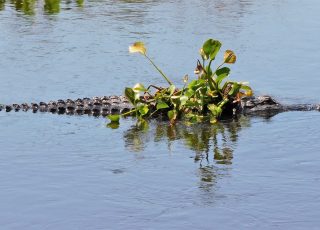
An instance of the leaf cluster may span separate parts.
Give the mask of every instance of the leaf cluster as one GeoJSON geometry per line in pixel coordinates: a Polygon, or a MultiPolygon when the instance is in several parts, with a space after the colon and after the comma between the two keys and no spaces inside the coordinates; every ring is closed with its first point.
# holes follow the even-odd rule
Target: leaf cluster
{"type": "MultiPolygon", "coordinates": [[[[177,88],[172,82],[148,56],[143,42],[137,42],[130,46],[128,51],[143,54],[170,85],[164,88],[152,85],[146,87],[140,83],[131,88],[125,88],[125,95],[134,106],[133,110],[123,115],[134,113],[137,117],[141,119],[158,115],[164,115],[170,120],[171,125],[179,118],[184,117],[193,122],[199,122],[208,119],[211,123],[215,123],[220,118],[222,114],[230,110],[234,112],[239,104],[242,96],[252,96],[252,89],[244,82],[239,82],[226,80],[230,73],[230,68],[225,64],[234,64],[236,61],[236,56],[233,51],[229,50],[225,51],[222,63],[215,68],[212,68],[212,64],[220,50],[222,44],[219,40],[209,39],[203,45],[200,50],[201,60],[198,60],[194,73],[198,76],[189,83],[187,74],[183,80],[184,84],[182,88],[177,88]]],[[[117,122],[120,120],[113,115],[110,119],[117,122]]]]}

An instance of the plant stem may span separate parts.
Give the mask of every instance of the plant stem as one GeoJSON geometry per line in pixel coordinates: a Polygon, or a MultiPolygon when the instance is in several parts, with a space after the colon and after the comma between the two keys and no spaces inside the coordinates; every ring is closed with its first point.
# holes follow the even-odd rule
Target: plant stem
{"type": "MultiPolygon", "coordinates": [[[[225,62],[224,62],[218,66],[215,71],[214,73],[213,71],[212,78],[214,77],[215,74],[216,76],[216,72],[219,68],[225,64],[225,62]]],[[[214,79],[214,84],[217,90],[219,91],[219,87],[218,89],[219,86],[215,80],[214,79]]],[[[211,62],[210,63],[211,65],[211,62]]]]}
{"type": "Polygon", "coordinates": [[[212,59],[209,61],[208,68],[209,70],[211,68],[211,64],[214,59],[212,59]]]}
{"type": "Polygon", "coordinates": [[[138,110],[136,109],[132,109],[134,110],[131,110],[125,113],[121,114],[121,116],[125,116],[135,112],[138,110]]]}
{"type": "Polygon", "coordinates": [[[219,68],[225,64],[225,62],[224,62],[218,66],[213,75],[214,75],[219,68]]]}
{"type": "Polygon", "coordinates": [[[174,85],[173,84],[168,78],[155,64],[146,54],[144,56],[146,57],[157,70],[165,79],[170,85],[174,85]]]}

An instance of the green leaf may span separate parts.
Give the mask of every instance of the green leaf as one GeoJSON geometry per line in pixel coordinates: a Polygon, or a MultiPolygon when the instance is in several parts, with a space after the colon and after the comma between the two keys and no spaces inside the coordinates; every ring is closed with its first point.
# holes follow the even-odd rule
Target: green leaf
{"type": "Polygon", "coordinates": [[[250,86],[246,85],[241,85],[241,89],[246,90],[246,91],[251,90],[252,92],[252,88],[250,86]]]}
{"type": "Polygon", "coordinates": [[[181,103],[180,102],[181,105],[185,105],[189,98],[188,97],[183,95],[183,96],[180,97],[180,101],[181,103]]]}
{"type": "Polygon", "coordinates": [[[156,106],[156,108],[157,110],[169,108],[169,106],[167,105],[168,104],[162,101],[159,101],[156,106]]]}
{"type": "Polygon", "coordinates": [[[194,80],[191,82],[190,83],[188,86],[188,88],[194,91],[195,91],[200,88],[206,86],[206,81],[202,79],[198,79],[200,80],[194,80]]]}
{"type": "Polygon", "coordinates": [[[125,90],[125,95],[128,100],[134,105],[135,105],[135,93],[132,88],[130,88],[126,87],[125,90]]]}
{"type": "Polygon", "coordinates": [[[141,116],[142,116],[146,115],[149,111],[149,109],[147,105],[141,104],[138,108],[138,110],[141,116]]]}
{"type": "Polygon", "coordinates": [[[185,106],[193,108],[192,107],[200,106],[199,105],[197,102],[193,101],[190,101],[190,100],[186,102],[185,106]]]}
{"type": "Polygon", "coordinates": [[[116,114],[113,115],[111,114],[107,116],[108,120],[109,118],[111,122],[114,123],[119,123],[120,117],[120,115],[116,114]]]}
{"type": "Polygon", "coordinates": [[[147,90],[144,86],[143,84],[139,83],[138,83],[132,88],[135,93],[144,92],[148,91],[147,90]]]}
{"type": "Polygon", "coordinates": [[[212,61],[216,56],[220,49],[222,44],[217,40],[210,39],[208,40],[204,43],[202,48],[205,55],[209,56],[212,61]]]}
{"type": "Polygon", "coordinates": [[[192,88],[196,86],[198,84],[198,80],[192,80],[188,85],[187,87],[191,89],[192,88]]]}
{"type": "Polygon", "coordinates": [[[241,87],[241,85],[235,82],[230,82],[233,84],[232,88],[228,94],[228,95],[233,96],[235,96],[239,91],[241,87]]]}
{"type": "Polygon", "coordinates": [[[221,115],[222,111],[221,107],[218,106],[214,104],[209,104],[207,107],[210,111],[213,116],[217,118],[218,117],[221,115]]]}
{"type": "Polygon", "coordinates": [[[171,121],[172,121],[176,119],[177,118],[177,114],[176,110],[170,110],[170,112],[169,110],[167,114],[169,119],[171,121]]]}
{"type": "Polygon", "coordinates": [[[176,88],[175,85],[170,85],[170,87],[168,88],[170,95],[170,96],[174,93],[176,88]]]}
{"type": "Polygon", "coordinates": [[[191,97],[193,96],[195,92],[191,89],[187,89],[185,93],[186,96],[190,98],[191,97]]]}
{"type": "Polygon", "coordinates": [[[216,80],[216,81],[219,86],[220,84],[223,80],[224,79],[229,75],[230,71],[231,70],[227,67],[223,67],[223,68],[218,69],[215,74],[217,75],[216,80]]]}

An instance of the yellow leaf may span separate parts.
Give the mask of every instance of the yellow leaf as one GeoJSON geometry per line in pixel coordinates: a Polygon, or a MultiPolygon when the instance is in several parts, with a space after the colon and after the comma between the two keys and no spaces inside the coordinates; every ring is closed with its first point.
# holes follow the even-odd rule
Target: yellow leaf
{"type": "Polygon", "coordinates": [[[139,42],[135,42],[133,45],[129,46],[129,52],[132,53],[137,53],[137,52],[142,54],[145,55],[146,53],[146,48],[143,42],[137,41],[139,42]]]}
{"type": "Polygon", "coordinates": [[[229,50],[226,50],[224,56],[224,62],[230,64],[232,64],[236,62],[236,56],[233,51],[229,50]]]}
{"type": "Polygon", "coordinates": [[[253,96],[253,91],[251,90],[247,90],[249,91],[246,91],[245,95],[250,97],[253,96]]]}

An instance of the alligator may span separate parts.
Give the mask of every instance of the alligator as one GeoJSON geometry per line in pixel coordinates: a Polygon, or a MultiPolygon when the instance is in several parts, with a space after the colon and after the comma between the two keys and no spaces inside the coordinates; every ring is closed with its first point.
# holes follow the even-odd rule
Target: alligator
{"type": "MultiPolygon", "coordinates": [[[[60,114],[77,115],[82,115],[84,114],[96,116],[106,116],[110,114],[123,114],[133,109],[133,105],[128,100],[125,96],[101,96],[103,97],[83,98],[79,98],[75,100],[68,99],[66,100],[49,101],[48,103],[43,102],[37,103],[30,103],[3,105],[0,104],[0,111],[3,110],[7,112],[14,111],[31,111],[35,113],[38,112],[48,112],[60,114]]],[[[315,110],[320,111],[320,104],[302,104],[282,105],[269,95],[263,95],[265,96],[249,97],[243,97],[236,107],[231,108],[233,115],[237,114],[252,115],[257,116],[270,117],[282,112],[291,111],[310,111],[315,110]]]]}

